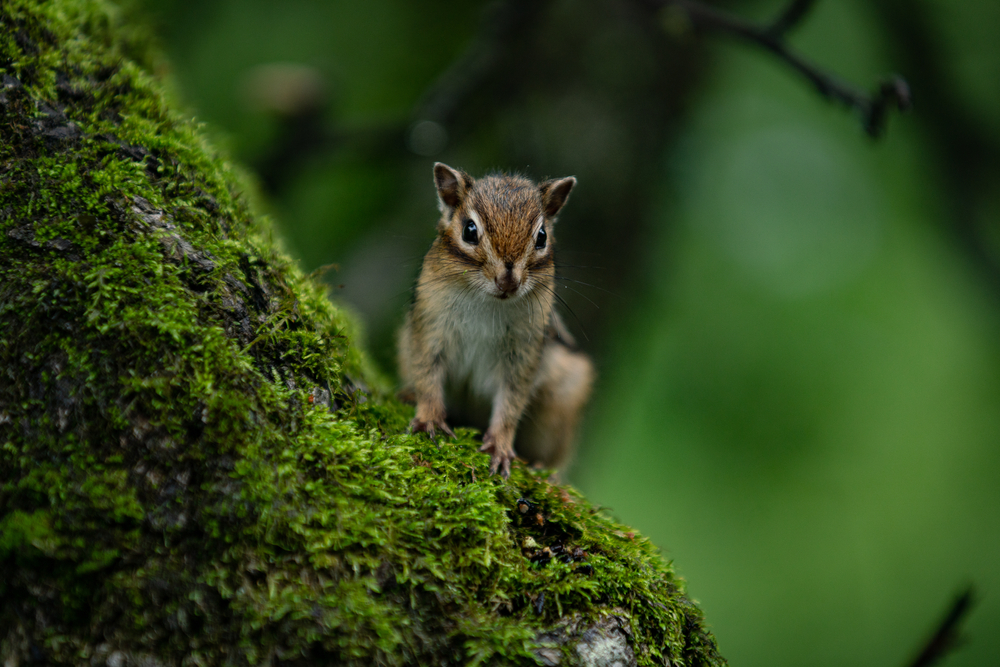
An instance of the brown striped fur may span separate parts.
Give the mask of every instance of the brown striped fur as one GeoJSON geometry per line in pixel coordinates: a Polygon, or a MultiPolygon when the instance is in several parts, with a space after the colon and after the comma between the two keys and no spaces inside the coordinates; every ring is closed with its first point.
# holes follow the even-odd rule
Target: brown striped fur
{"type": "Polygon", "coordinates": [[[490,470],[508,477],[516,438],[517,452],[528,461],[555,468],[564,464],[571,453],[574,433],[595,376],[591,361],[577,349],[553,307],[555,281],[553,220],[576,183],[572,177],[536,183],[518,175],[492,174],[478,180],[438,162],[433,169],[442,213],[437,236],[425,258],[415,290],[415,299],[399,337],[399,362],[405,393],[413,396],[418,407],[410,429],[435,435],[437,428],[452,436],[446,415],[485,429],[482,450],[491,454],[490,470]],[[470,220],[477,226],[477,243],[468,243],[462,233],[470,220]],[[539,229],[543,227],[548,238],[543,248],[537,248],[539,229]]]}

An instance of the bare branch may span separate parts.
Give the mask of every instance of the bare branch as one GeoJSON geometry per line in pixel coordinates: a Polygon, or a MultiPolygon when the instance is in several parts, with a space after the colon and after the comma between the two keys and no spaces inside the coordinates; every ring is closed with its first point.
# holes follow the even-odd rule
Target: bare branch
{"type": "Polygon", "coordinates": [[[861,116],[864,129],[871,137],[878,137],[884,129],[888,112],[892,106],[904,112],[910,108],[911,101],[909,86],[903,78],[894,75],[883,81],[870,95],[811,63],[789,48],[784,36],[802,20],[814,4],[814,0],[793,0],[771,25],[761,26],[694,0],[644,0],[651,6],[661,8],[672,7],[682,11],[694,29],[727,33],[756,44],[772,53],[812,83],[814,87],[822,96],[855,110],[861,116]]]}

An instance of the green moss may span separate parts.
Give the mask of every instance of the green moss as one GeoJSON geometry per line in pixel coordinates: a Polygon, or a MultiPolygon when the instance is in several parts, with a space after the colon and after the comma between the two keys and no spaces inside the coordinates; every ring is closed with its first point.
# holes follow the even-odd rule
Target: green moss
{"type": "Polygon", "coordinates": [[[51,664],[99,663],[117,653],[173,665],[339,662],[345,664],[536,664],[543,643],[571,658],[571,644],[550,639],[613,614],[625,621],[639,664],[723,664],[697,610],[685,597],[682,584],[648,541],[602,515],[572,489],[549,484],[544,474],[516,465],[510,481],[491,476],[471,430],[438,445],[404,432],[413,410],[396,402],[357,346],[351,321],[277,249],[265,220],[251,214],[240,174],[206,145],[195,124],[172,109],[160,83],[130,57],[139,52],[123,35],[114,11],[97,0],[9,0],[0,6],[0,448],[0,656],[14,664],[42,655],[51,664]]]}
{"type": "Polygon", "coordinates": [[[20,554],[25,557],[31,557],[33,551],[38,553],[51,555],[55,553],[59,544],[58,536],[52,531],[49,513],[45,511],[37,511],[29,514],[23,511],[14,511],[7,514],[0,523],[0,559],[7,560],[20,554]]]}

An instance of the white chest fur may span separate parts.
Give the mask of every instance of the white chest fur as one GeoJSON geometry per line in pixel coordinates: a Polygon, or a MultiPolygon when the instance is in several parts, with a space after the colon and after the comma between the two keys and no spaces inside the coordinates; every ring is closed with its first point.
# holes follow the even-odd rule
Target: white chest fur
{"type": "Polygon", "coordinates": [[[482,401],[492,402],[504,381],[517,373],[516,365],[524,361],[523,349],[532,344],[532,339],[541,328],[537,318],[544,317],[539,302],[528,297],[501,300],[487,294],[457,291],[448,298],[448,306],[439,313],[442,334],[445,338],[443,346],[448,386],[463,388],[482,401]]]}

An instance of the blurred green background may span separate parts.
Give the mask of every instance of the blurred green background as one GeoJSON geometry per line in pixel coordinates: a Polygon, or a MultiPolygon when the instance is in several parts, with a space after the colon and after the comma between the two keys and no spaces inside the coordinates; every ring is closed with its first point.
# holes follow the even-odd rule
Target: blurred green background
{"type": "MultiPolygon", "coordinates": [[[[139,7],[166,51],[179,96],[218,141],[259,175],[264,200],[288,246],[308,272],[329,263],[332,294],[360,313],[379,363],[393,373],[393,338],[437,217],[430,165],[437,159],[479,175],[490,168],[521,171],[536,178],[574,174],[580,181],[558,229],[569,323],[595,358],[601,374],[570,477],[590,498],[651,537],[684,575],[732,665],[904,665],[963,586],[974,583],[979,602],[966,623],[968,642],[948,658],[947,665],[1000,665],[1000,132],[1000,4],[992,0],[828,0],[820,2],[789,40],[810,59],[867,89],[888,71],[904,73],[914,89],[914,113],[891,117],[885,138],[872,142],[851,113],[827,103],[769,53],[721,36],[691,34],[678,14],[653,11],[645,0],[508,1],[145,0],[139,7]]],[[[726,10],[763,22],[781,10],[782,2],[726,2],[726,10]]]]}

